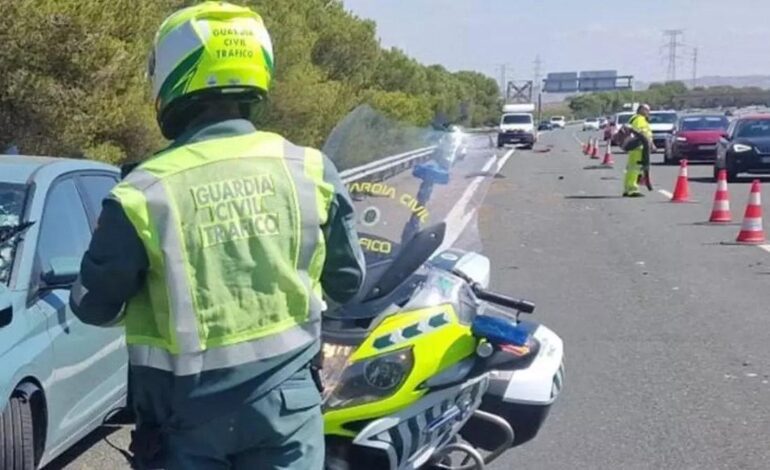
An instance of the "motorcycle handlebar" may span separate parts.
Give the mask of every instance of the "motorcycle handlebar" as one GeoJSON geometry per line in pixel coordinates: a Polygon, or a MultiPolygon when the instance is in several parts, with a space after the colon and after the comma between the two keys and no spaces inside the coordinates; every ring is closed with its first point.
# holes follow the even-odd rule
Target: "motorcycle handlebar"
{"type": "Polygon", "coordinates": [[[535,304],[529,301],[518,299],[490,291],[485,289],[471,279],[470,277],[459,271],[453,270],[453,273],[467,282],[471,287],[474,293],[479,299],[483,300],[524,313],[531,314],[535,309],[535,304]]]}
{"type": "Polygon", "coordinates": [[[526,300],[518,299],[494,292],[488,291],[478,286],[474,286],[474,292],[478,298],[498,305],[516,310],[523,313],[531,314],[535,309],[535,304],[526,300]]]}

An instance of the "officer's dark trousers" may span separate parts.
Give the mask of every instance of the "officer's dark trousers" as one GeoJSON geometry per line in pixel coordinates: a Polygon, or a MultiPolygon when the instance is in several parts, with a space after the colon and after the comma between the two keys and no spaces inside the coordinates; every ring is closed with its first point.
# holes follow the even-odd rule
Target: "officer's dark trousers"
{"type": "Polygon", "coordinates": [[[172,429],[165,434],[166,468],[170,470],[217,470],[221,469],[246,470],[319,470],[323,468],[324,456],[323,423],[320,407],[321,398],[308,368],[303,368],[282,384],[254,402],[242,405],[231,413],[219,416],[201,425],[180,429],[172,429]]]}

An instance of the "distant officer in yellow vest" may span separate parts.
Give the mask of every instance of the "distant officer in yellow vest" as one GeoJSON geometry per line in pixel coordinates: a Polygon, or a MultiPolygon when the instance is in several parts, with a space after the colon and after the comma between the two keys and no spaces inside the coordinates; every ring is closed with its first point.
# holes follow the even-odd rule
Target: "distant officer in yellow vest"
{"type": "Polygon", "coordinates": [[[124,324],[130,364],[131,399],[138,420],[131,447],[143,465],[175,469],[322,469],[324,457],[321,399],[308,366],[320,347],[320,318],[323,308],[322,293],[342,304],[358,292],[364,275],[364,262],[355,231],[353,206],[334,166],[317,150],[295,146],[277,134],[257,131],[249,119],[253,104],[264,98],[273,78],[273,49],[261,17],[249,9],[221,2],[207,2],[179,11],[166,19],[157,33],[149,65],[159,126],[172,145],[134,168],[104,202],[102,215],[71,295],[71,308],[82,321],[95,325],[124,324]]]}
{"type": "Polygon", "coordinates": [[[638,108],[636,114],[630,119],[628,124],[642,140],[639,146],[633,149],[628,151],[628,158],[624,183],[623,197],[642,197],[643,195],[639,190],[639,179],[642,174],[643,164],[649,165],[650,154],[652,147],[652,131],[649,123],[650,107],[646,104],[641,104],[638,108]]]}

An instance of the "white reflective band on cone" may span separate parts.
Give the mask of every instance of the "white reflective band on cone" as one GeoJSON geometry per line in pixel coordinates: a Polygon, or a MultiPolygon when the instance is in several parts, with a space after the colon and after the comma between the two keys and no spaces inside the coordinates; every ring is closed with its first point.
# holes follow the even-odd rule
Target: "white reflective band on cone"
{"type": "Polygon", "coordinates": [[[762,218],[745,218],[742,226],[742,230],[747,231],[763,231],[762,218]]]}

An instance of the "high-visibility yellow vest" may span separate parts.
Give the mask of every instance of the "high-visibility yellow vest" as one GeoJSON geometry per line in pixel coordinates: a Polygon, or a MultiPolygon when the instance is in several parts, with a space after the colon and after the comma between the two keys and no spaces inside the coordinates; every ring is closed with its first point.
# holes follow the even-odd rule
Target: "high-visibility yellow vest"
{"type": "Polygon", "coordinates": [[[324,161],[320,151],[295,146],[276,134],[255,132],[244,135],[201,141],[168,150],[143,163],[110,193],[122,206],[147,251],[149,267],[143,289],[127,303],[125,319],[126,337],[131,365],[149,366],[183,375],[232,366],[284,354],[312,342],[320,337],[320,317],[323,306],[320,279],[326,252],[321,226],[325,223],[335,189],[323,180],[324,161]]]}
{"type": "Polygon", "coordinates": [[[638,131],[648,139],[652,139],[652,132],[651,127],[648,120],[645,116],[640,114],[635,114],[631,119],[628,124],[634,129],[638,131]]]}

